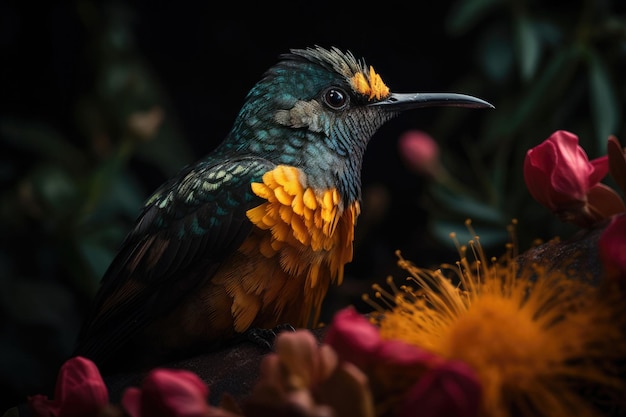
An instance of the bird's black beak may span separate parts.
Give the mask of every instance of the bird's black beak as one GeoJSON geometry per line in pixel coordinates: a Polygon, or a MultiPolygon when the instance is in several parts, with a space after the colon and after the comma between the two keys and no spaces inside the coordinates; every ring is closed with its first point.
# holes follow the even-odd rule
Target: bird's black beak
{"type": "Polygon", "coordinates": [[[481,99],[471,96],[462,94],[450,93],[392,93],[389,97],[384,100],[368,105],[371,106],[380,106],[389,111],[402,111],[417,108],[442,106],[451,107],[488,108],[495,108],[493,105],[481,99]]]}

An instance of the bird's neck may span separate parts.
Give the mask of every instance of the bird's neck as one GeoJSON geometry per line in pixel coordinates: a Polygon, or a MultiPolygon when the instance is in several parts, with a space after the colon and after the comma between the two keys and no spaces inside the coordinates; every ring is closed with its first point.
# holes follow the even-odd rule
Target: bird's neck
{"type": "Polygon", "coordinates": [[[361,199],[361,172],[364,153],[368,142],[367,138],[355,138],[344,136],[331,137],[319,132],[311,132],[306,129],[293,129],[280,126],[264,130],[246,128],[242,129],[240,125],[238,129],[234,129],[223,143],[218,147],[217,151],[224,154],[247,154],[266,159],[278,165],[283,164],[297,167],[305,174],[307,185],[320,190],[336,188],[341,196],[346,206],[361,199]]]}

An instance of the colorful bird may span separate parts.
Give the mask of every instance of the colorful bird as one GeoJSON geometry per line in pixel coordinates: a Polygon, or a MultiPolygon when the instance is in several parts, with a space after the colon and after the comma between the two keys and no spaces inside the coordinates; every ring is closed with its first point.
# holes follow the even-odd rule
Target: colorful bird
{"type": "Polygon", "coordinates": [[[104,276],[90,312],[79,336],[75,353],[95,361],[103,373],[140,366],[151,366],[203,349],[208,349],[258,329],[272,329],[284,324],[296,327],[314,327],[318,321],[322,303],[331,283],[341,284],[345,264],[352,261],[354,230],[360,210],[362,160],[371,136],[385,123],[407,109],[433,106],[494,107],[481,99],[461,94],[393,94],[374,70],[349,52],[316,47],[291,50],[250,90],[227,138],[211,153],[161,186],[147,201],[137,221],[104,276]]]}

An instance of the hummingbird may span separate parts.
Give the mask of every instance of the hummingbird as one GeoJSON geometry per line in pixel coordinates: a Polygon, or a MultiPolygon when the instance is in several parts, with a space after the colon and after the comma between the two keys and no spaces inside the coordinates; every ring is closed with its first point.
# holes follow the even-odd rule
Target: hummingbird
{"type": "Polygon", "coordinates": [[[361,169],[368,142],[382,125],[407,110],[435,106],[454,106],[474,108],[494,108],[490,103],[469,95],[453,93],[392,93],[372,66],[345,50],[315,46],[283,53],[275,65],[269,68],[247,95],[229,133],[217,147],[200,160],[185,167],[151,194],[106,272],[79,333],[74,354],[92,359],[104,374],[140,366],[148,367],[218,346],[259,329],[277,329],[284,325],[309,329],[318,325],[323,300],[332,284],[342,284],[345,265],[353,260],[354,231],[361,208],[361,169]]]}

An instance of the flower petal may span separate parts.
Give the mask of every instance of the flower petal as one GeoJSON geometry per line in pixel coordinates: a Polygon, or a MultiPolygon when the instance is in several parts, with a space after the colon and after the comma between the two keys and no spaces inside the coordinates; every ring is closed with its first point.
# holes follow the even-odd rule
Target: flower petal
{"type": "Polygon", "coordinates": [[[474,371],[462,362],[450,361],[425,373],[409,391],[398,415],[402,417],[415,416],[417,410],[420,417],[473,417],[478,415],[481,399],[481,385],[474,371]]]}
{"type": "Polygon", "coordinates": [[[599,254],[601,260],[608,278],[613,279],[620,280],[621,285],[626,285],[626,213],[613,217],[613,218],[600,237],[598,242],[599,254]]]}
{"type": "Polygon", "coordinates": [[[335,415],[340,416],[367,417],[372,417],[376,416],[374,403],[367,376],[357,367],[349,362],[343,362],[336,370],[325,384],[319,387],[320,395],[327,404],[331,405],[335,415]]]}
{"type": "Polygon", "coordinates": [[[68,359],[61,367],[56,380],[54,400],[50,400],[42,395],[37,395],[27,398],[35,416],[41,416],[76,417],[95,414],[109,403],[109,396],[107,388],[96,365],[89,359],[79,356],[68,359]]]}
{"type": "Polygon", "coordinates": [[[621,197],[611,188],[604,184],[597,184],[589,190],[587,197],[587,206],[589,207],[589,211],[598,222],[607,219],[616,214],[626,211],[626,207],[621,197]]]}
{"type": "Polygon", "coordinates": [[[60,406],[58,402],[50,399],[46,396],[41,394],[36,394],[28,397],[28,403],[34,417],[43,417],[58,416],[60,406]]]}
{"type": "Polygon", "coordinates": [[[435,176],[440,168],[440,152],[438,144],[430,135],[425,132],[417,130],[411,130],[402,134],[399,139],[398,143],[400,155],[405,161],[408,167],[415,172],[435,176]]]}
{"type": "Polygon", "coordinates": [[[574,223],[583,227],[587,227],[604,218],[600,213],[613,210],[615,199],[603,205],[596,200],[593,205],[587,205],[587,198],[603,192],[594,190],[599,183],[607,174],[609,169],[607,156],[599,157],[590,162],[584,150],[578,143],[578,137],[570,132],[558,130],[542,143],[528,151],[524,163],[524,177],[528,190],[535,200],[557,214],[563,220],[574,223]],[[596,203],[600,211],[593,212],[596,203]]]}
{"type": "Polygon", "coordinates": [[[141,406],[142,394],[140,389],[136,387],[128,387],[123,393],[121,400],[121,404],[123,408],[130,417],[141,417],[141,406]]]}
{"type": "Polygon", "coordinates": [[[570,132],[562,131],[556,131],[548,140],[554,144],[554,150],[556,151],[554,164],[550,179],[550,185],[553,190],[553,194],[560,197],[564,194],[576,199],[580,199],[585,195],[587,188],[591,186],[590,179],[591,174],[594,172],[594,168],[590,163],[586,153],[578,144],[578,137],[570,132]]]}
{"type": "Polygon", "coordinates": [[[352,307],[347,307],[337,312],[325,335],[324,342],[334,348],[340,358],[351,362],[360,367],[372,363],[375,359],[375,355],[380,346],[381,341],[378,329],[352,307]]]}
{"type": "Polygon", "coordinates": [[[593,166],[593,170],[590,176],[590,186],[598,183],[608,174],[609,170],[609,159],[608,154],[595,159],[589,161],[592,166],[593,166]]]}
{"type": "Polygon", "coordinates": [[[416,365],[426,365],[436,363],[442,360],[439,356],[418,347],[399,340],[388,340],[382,343],[377,353],[377,360],[384,364],[408,367],[416,365]]]}
{"type": "Polygon", "coordinates": [[[96,411],[107,405],[109,401],[108,389],[103,380],[97,366],[90,360],[80,356],[69,359],[61,368],[55,392],[55,396],[61,400],[61,408],[59,412],[59,416],[82,416],[96,411]]]}
{"type": "Polygon", "coordinates": [[[626,154],[616,136],[610,136],[608,140],[608,146],[607,150],[609,161],[609,165],[612,178],[616,181],[622,192],[626,195],[626,154]]]}
{"type": "Polygon", "coordinates": [[[283,332],[278,335],[275,342],[275,350],[279,357],[282,365],[286,367],[287,372],[290,377],[290,383],[294,385],[290,389],[301,389],[311,386],[314,380],[317,379],[317,372],[319,364],[318,346],[317,341],[311,332],[307,330],[298,330],[295,332],[283,332]]]}
{"type": "MultiPolygon", "coordinates": [[[[195,373],[185,370],[157,368],[151,371],[144,380],[141,387],[141,416],[146,417],[154,416],[175,417],[198,417],[205,416],[209,409],[207,401],[209,391],[208,387],[195,373]]],[[[137,394],[131,391],[128,395],[126,403],[132,407],[136,406],[137,394]]]]}

